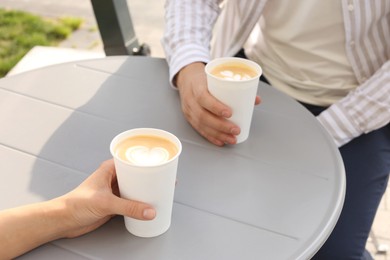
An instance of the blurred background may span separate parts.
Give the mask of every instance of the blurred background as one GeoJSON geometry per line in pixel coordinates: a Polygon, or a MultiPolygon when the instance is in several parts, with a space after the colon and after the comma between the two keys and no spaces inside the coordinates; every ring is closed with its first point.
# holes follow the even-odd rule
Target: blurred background
{"type": "MultiPolygon", "coordinates": [[[[96,57],[100,56],[86,53],[91,52],[104,55],[104,51],[102,41],[90,0],[70,0],[66,1],[50,0],[0,0],[0,10],[7,12],[15,10],[26,12],[37,16],[45,20],[57,20],[66,17],[69,22],[76,24],[79,19],[79,25],[68,35],[52,45],[62,48],[69,48],[79,50],[79,58],[96,57]]],[[[142,1],[144,0],[127,0],[127,4],[129,9],[131,18],[136,35],[140,44],[146,44],[151,48],[151,57],[165,57],[160,42],[164,27],[164,0],[142,1]]],[[[2,52],[7,52],[3,37],[6,35],[10,36],[10,32],[6,30],[7,25],[3,15],[8,15],[2,13],[0,17],[0,60],[6,61],[6,57],[2,57],[2,52]]],[[[31,37],[32,33],[28,29],[24,28],[24,33],[30,38],[19,40],[18,43],[29,41],[31,46],[35,44],[31,41],[36,41],[36,45],[47,45],[42,43],[40,37],[31,37]]],[[[71,56],[76,54],[75,52],[71,53],[67,52],[62,56],[71,56]]],[[[24,63],[22,69],[18,67],[18,72],[25,69],[26,65],[24,63]]],[[[12,43],[11,49],[15,52],[15,43],[12,43]]],[[[21,32],[16,32],[15,36],[19,36],[21,32]]],[[[54,62],[54,57],[47,63],[54,62]]],[[[28,67],[34,66],[29,62],[28,67]]],[[[40,63],[36,65],[40,68],[40,63]]],[[[36,53],[32,56],[37,57],[36,53]]],[[[16,56],[24,56],[20,54],[16,56]]],[[[0,69],[3,65],[0,64],[0,69]]],[[[0,74],[0,77],[5,76],[0,74]]]]}

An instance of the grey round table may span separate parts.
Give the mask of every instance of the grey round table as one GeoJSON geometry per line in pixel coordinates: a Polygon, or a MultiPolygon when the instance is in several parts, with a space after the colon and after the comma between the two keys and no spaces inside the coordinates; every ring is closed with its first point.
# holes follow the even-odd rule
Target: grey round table
{"type": "Polygon", "coordinates": [[[345,189],[345,180],[343,164],[337,148],[315,118],[296,102],[267,85],[260,83],[259,90],[263,103],[255,108],[250,136],[246,142],[233,146],[217,147],[207,142],[188,124],[181,112],[178,92],[169,85],[167,64],[163,59],[140,57],[118,57],[108,58],[57,65],[1,79],[0,84],[0,171],[2,175],[0,205],[1,209],[49,199],[63,194],[75,187],[99,166],[102,161],[110,158],[109,143],[116,134],[127,129],[139,127],[154,127],[170,131],[179,137],[183,144],[183,152],[179,162],[178,176],[171,228],[164,235],[149,239],[137,238],[126,231],[122,217],[116,217],[94,232],[75,239],[63,239],[51,242],[24,255],[22,259],[171,259],[308,259],[319,249],[331,232],[337,220],[343,204],[345,189]]]}

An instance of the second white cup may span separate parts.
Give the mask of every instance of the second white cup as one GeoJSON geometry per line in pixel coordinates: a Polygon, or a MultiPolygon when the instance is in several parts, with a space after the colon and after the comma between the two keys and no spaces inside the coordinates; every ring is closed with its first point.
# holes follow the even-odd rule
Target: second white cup
{"type": "Polygon", "coordinates": [[[240,127],[241,131],[237,138],[237,143],[245,142],[249,135],[255,100],[259,83],[259,79],[262,74],[262,69],[258,64],[252,61],[245,59],[233,57],[225,57],[223,58],[218,58],[211,61],[206,65],[205,70],[207,77],[208,89],[211,94],[220,101],[231,108],[233,113],[229,119],[240,127]]]}

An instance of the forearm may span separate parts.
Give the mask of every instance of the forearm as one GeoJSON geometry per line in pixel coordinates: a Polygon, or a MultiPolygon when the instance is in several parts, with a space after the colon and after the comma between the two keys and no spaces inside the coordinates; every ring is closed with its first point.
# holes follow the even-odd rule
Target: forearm
{"type": "Polygon", "coordinates": [[[341,146],[364,133],[368,133],[384,126],[390,122],[390,62],[383,64],[381,69],[368,80],[347,96],[333,105],[318,116],[319,121],[334,138],[336,145],[341,146]]]}
{"type": "Polygon", "coordinates": [[[171,81],[180,69],[189,64],[195,62],[208,62],[210,59],[210,48],[209,50],[213,27],[220,11],[219,3],[222,1],[214,0],[191,1],[187,0],[168,0],[166,6],[166,13],[165,17],[166,27],[162,41],[165,52],[170,68],[170,79],[171,81]]]}
{"type": "Polygon", "coordinates": [[[70,192],[60,197],[48,201],[6,210],[0,212],[0,259],[11,259],[47,242],[61,238],[71,238],[79,236],[94,230],[104,224],[114,215],[120,214],[142,220],[149,220],[154,219],[156,212],[150,205],[140,202],[118,198],[119,193],[113,159],[103,162],[100,167],[82,183],[76,188],[70,192]]]}
{"type": "Polygon", "coordinates": [[[66,212],[65,207],[61,201],[57,199],[49,201],[25,206],[24,206],[3,211],[0,212],[0,228],[1,232],[0,241],[0,259],[12,259],[31,250],[36,247],[53,240],[64,237],[66,229],[66,225],[64,222],[66,212]]]}

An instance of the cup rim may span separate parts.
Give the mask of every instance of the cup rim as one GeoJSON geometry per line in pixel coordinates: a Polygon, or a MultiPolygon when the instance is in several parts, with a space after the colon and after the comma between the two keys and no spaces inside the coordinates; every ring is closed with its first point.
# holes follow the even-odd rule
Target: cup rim
{"type": "Polygon", "coordinates": [[[164,165],[168,164],[175,160],[179,157],[182,151],[182,144],[179,138],[173,134],[167,131],[161,129],[155,128],[134,128],[122,132],[118,134],[114,137],[110,143],[110,152],[113,158],[116,159],[125,164],[133,167],[144,168],[149,168],[160,167],[164,165]],[[132,133],[136,133],[138,132],[144,134],[152,135],[165,138],[172,142],[177,146],[178,150],[176,154],[172,158],[167,161],[160,164],[154,165],[146,165],[144,166],[132,164],[129,162],[122,159],[115,155],[114,149],[117,144],[121,141],[130,136],[133,136],[132,133]]]}
{"type": "Polygon", "coordinates": [[[221,63],[225,61],[227,62],[230,61],[234,62],[234,61],[243,63],[244,64],[251,67],[251,68],[255,69],[258,74],[257,76],[249,78],[250,79],[239,80],[239,82],[246,82],[251,81],[255,79],[259,79],[263,72],[261,66],[257,63],[251,60],[237,57],[220,57],[212,60],[207,63],[205,67],[205,73],[209,76],[215,79],[222,80],[220,81],[235,82],[231,80],[218,77],[210,73],[210,68],[216,63],[221,63]]]}

